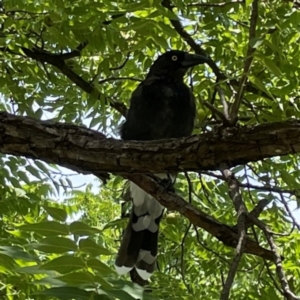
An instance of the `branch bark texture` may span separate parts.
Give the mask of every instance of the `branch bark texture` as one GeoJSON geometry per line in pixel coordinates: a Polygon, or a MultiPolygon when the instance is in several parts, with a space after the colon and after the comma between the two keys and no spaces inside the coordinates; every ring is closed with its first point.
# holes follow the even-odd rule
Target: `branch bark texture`
{"type": "Polygon", "coordinates": [[[276,156],[300,153],[300,121],[296,120],[236,128],[226,128],[216,133],[212,132],[180,139],[172,139],[146,142],[126,141],[105,138],[103,134],[86,128],[68,124],[45,121],[40,121],[27,117],[20,117],[2,111],[0,115],[0,151],[5,154],[19,155],[35,159],[39,159],[64,166],[79,172],[92,173],[98,176],[110,172],[115,174],[152,173],[171,171],[191,171],[218,170],[223,162],[229,167],[276,156]]]}
{"type": "MultiPolygon", "coordinates": [[[[204,229],[226,245],[235,248],[238,241],[238,234],[236,228],[224,225],[196,208],[177,195],[169,193],[150,176],[140,173],[156,173],[170,171],[195,171],[219,169],[222,163],[232,166],[258,160],[277,155],[283,155],[300,152],[300,121],[293,121],[246,127],[225,129],[219,131],[186,138],[146,142],[124,141],[106,138],[103,134],[86,128],[68,124],[37,120],[27,117],[22,117],[2,112],[0,116],[0,152],[8,154],[43,160],[49,163],[55,163],[81,173],[91,173],[105,180],[108,178],[108,173],[118,174],[134,182],[154,197],[162,204],[169,209],[177,211],[189,219],[191,223],[204,229]]],[[[254,241],[246,238],[245,253],[253,254],[269,260],[275,261],[274,253],[261,247],[254,241]]]]}

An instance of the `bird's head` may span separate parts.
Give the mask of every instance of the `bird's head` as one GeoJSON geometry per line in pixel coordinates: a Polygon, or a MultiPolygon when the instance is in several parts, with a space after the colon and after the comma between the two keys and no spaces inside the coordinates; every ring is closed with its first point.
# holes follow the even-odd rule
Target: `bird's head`
{"type": "Polygon", "coordinates": [[[152,76],[164,76],[171,77],[179,79],[182,79],[189,68],[199,64],[204,64],[210,60],[206,57],[201,55],[191,54],[183,51],[175,50],[170,51],[166,52],[157,58],[150,68],[150,70],[147,77],[152,76]]]}

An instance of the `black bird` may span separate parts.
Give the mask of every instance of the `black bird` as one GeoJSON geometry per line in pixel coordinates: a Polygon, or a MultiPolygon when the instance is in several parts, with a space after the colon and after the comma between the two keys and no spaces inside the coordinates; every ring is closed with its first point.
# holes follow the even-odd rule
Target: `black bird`
{"type": "MultiPolygon", "coordinates": [[[[208,62],[208,59],[204,56],[189,54],[185,52],[176,50],[172,50],[165,53],[159,57],[152,65],[146,78],[137,88],[132,94],[130,106],[125,123],[121,127],[121,138],[125,140],[154,140],[168,138],[177,138],[191,135],[194,126],[195,110],[195,101],[191,90],[183,81],[184,76],[190,67],[208,62]]],[[[131,196],[133,200],[133,206],[131,216],[127,227],[124,234],[115,264],[116,269],[119,274],[124,274],[135,267],[139,275],[146,280],[150,277],[155,268],[158,244],[158,237],[159,223],[163,213],[164,207],[151,196],[131,182],[130,187],[131,196]]],[[[168,178],[168,174],[155,174],[161,178],[168,178]]]]}

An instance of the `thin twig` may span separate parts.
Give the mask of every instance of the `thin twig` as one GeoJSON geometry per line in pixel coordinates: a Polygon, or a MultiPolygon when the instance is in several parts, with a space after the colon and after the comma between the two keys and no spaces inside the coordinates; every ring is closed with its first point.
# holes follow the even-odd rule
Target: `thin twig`
{"type": "MultiPolygon", "coordinates": [[[[282,296],[283,294],[283,293],[279,286],[270,269],[268,264],[264,259],[264,263],[261,270],[258,275],[258,277],[257,277],[260,282],[260,277],[264,268],[265,267],[266,267],[269,277],[271,280],[274,286],[282,296]]],[[[259,240],[256,232],[254,226],[252,228],[253,235],[257,243],[259,243],[259,240]]],[[[261,278],[263,280],[264,277],[261,278]]]]}
{"type": "Polygon", "coordinates": [[[186,5],[189,7],[224,7],[228,5],[238,4],[242,4],[246,1],[244,0],[233,0],[228,2],[212,3],[193,3],[186,5]]]}
{"type": "Polygon", "coordinates": [[[121,66],[109,68],[110,71],[119,70],[123,68],[124,68],[124,67],[127,63],[130,57],[130,53],[131,52],[127,53],[125,61],[120,65],[121,66]]]}
{"type": "Polygon", "coordinates": [[[264,223],[250,215],[246,216],[251,219],[250,220],[264,232],[264,234],[275,257],[275,262],[277,275],[284,293],[285,298],[288,300],[300,300],[300,297],[298,297],[294,294],[291,291],[284,272],[282,264],[282,259],[278,251],[272,235],[269,231],[264,223]]]}
{"type": "Polygon", "coordinates": [[[271,277],[271,280],[274,286],[281,295],[283,295],[283,291],[280,288],[280,287],[277,282],[272,273],[268,264],[266,263],[268,262],[264,262],[264,264],[266,267],[269,277],[270,279],[271,277]]]}
{"type": "MultiPolygon", "coordinates": [[[[218,66],[208,55],[204,49],[198,44],[196,42],[189,33],[185,31],[180,21],[172,19],[170,21],[175,30],[192,49],[195,53],[206,56],[209,60],[208,64],[211,68],[216,76],[218,80],[225,80],[229,82],[233,86],[239,86],[239,81],[235,79],[228,79],[227,76],[218,66]]],[[[244,89],[249,92],[263,97],[272,100],[277,96],[274,95],[270,96],[269,94],[258,89],[253,85],[249,83],[244,89]]],[[[173,11],[174,6],[171,4],[170,0],[163,0],[161,5],[171,11],[173,11]]]]}
{"type": "Polygon", "coordinates": [[[103,83],[111,81],[126,80],[130,80],[140,82],[142,82],[142,80],[138,78],[130,77],[108,77],[110,78],[103,79],[98,82],[99,84],[103,84],[103,83]]]}
{"type": "MultiPolygon", "coordinates": [[[[38,49],[32,49],[32,50],[22,47],[23,52],[27,55],[27,57],[31,58],[42,63],[47,63],[58,68],[61,72],[63,74],[69,78],[70,80],[87,93],[90,94],[96,89],[89,83],[67,66],[64,60],[66,56],[62,56],[59,54],[52,54],[42,50],[38,49]]],[[[123,103],[111,101],[109,103],[111,107],[112,107],[118,111],[124,116],[126,116],[127,107],[123,103]]]]}
{"type": "MultiPolygon", "coordinates": [[[[236,253],[230,268],[224,285],[221,294],[220,300],[225,300],[229,299],[230,290],[234,280],[234,278],[238,269],[239,263],[242,257],[244,248],[246,235],[246,231],[244,230],[240,230],[238,244],[236,248],[236,253]]],[[[241,225],[242,223],[245,219],[244,215],[240,215],[244,217],[238,219],[241,221],[241,225]]]]}
{"type": "MultiPolygon", "coordinates": [[[[172,19],[170,19],[170,21],[174,28],[177,32],[197,54],[203,55],[209,58],[205,50],[198,44],[196,42],[187,31],[185,31],[180,21],[172,19]]],[[[221,71],[214,61],[210,59],[208,63],[210,67],[211,67],[213,71],[219,79],[225,79],[226,77],[221,71]]],[[[170,0],[163,0],[162,2],[162,6],[172,11],[173,7],[171,4],[170,0]]]]}
{"type": "Polygon", "coordinates": [[[229,117],[228,104],[225,97],[224,91],[221,87],[217,85],[216,88],[217,91],[221,100],[223,107],[223,112],[224,116],[227,121],[229,120],[229,117]]]}
{"type": "Polygon", "coordinates": [[[293,222],[293,226],[296,226],[299,231],[300,229],[300,225],[296,220],[291,211],[282,193],[278,193],[280,194],[281,201],[283,204],[289,216],[292,220],[293,222]]]}
{"type": "Polygon", "coordinates": [[[203,105],[207,107],[207,108],[211,110],[212,114],[213,114],[219,117],[223,123],[223,124],[227,124],[228,122],[228,121],[222,112],[223,111],[218,110],[218,109],[208,102],[207,101],[203,101],[203,105]]]}
{"type": "Polygon", "coordinates": [[[204,249],[213,254],[221,260],[227,264],[230,265],[230,261],[229,261],[220,254],[215,251],[207,246],[205,244],[201,239],[199,235],[199,233],[196,226],[194,224],[193,226],[196,233],[197,240],[198,242],[204,249]]]}
{"type": "MultiPolygon", "coordinates": [[[[248,184],[243,183],[239,183],[239,187],[250,189],[254,189],[264,191],[278,193],[288,193],[292,195],[294,195],[296,194],[296,190],[290,190],[286,188],[273,187],[269,186],[260,186],[252,184],[246,183],[248,184]]],[[[201,171],[201,174],[216,178],[222,180],[224,180],[224,177],[221,175],[216,174],[212,172],[206,171],[201,171]]]]}
{"type": "MultiPolygon", "coordinates": [[[[270,200],[266,199],[261,199],[249,214],[250,215],[256,218],[260,217],[259,216],[267,205],[270,203],[270,200]]],[[[249,227],[253,226],[253,224],[250,220],[246,219],[246,221],[245,225],[246,231],[249,227]]]]}
{"type": "Polygon", "coordinates": [[[238,111],[245,91],[246,85],[248,78],[248,74],[253,61],[253,54],[255,50],[251,45],[252,40],[255,38],[256,34],[256,26],[258,18],[259,13],[258,12],[258,0],[254,0],[252,4],[252,11],[250,19],[250,24],[249,37],[248,44],[247,57],[245,61],[244,69],[244,73],[240,81],[237,93],[231,110],[230,117],[233,122],[236,122],[237,120],[238,111]]]}
{"type": "Polygon", "coordinates": [[[190,294],[191,292],[191,290],[189,285],[186,281],[185,275],[184,262],[185,244],[185,240],[192,225],[190,222],[186,229],[180,245],[181,249],[181,273],[182,279],[186,287],[189,292],[190,294]]]}

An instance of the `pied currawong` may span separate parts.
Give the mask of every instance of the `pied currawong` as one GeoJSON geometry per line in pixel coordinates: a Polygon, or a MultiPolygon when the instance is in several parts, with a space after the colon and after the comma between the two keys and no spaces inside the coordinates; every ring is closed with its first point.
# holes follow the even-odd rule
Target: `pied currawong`
{"type": "MultiPolygon", "coordinates": [[[[190,67],[207,62],[209,60],[204,56],[191,54],[181,51],[173,50],[165,53],[157,58],[157,59],[152,65],[144,81],[143,80],[132,94],[130,106],[125,123],[121,126],[121,138],[124,140],[138,140],[142,141],[163,139],[168,138],[178,138],[191,135],[194,127],[195,111],[195,100],[191,90],[184,82],[184,76],[190,67]]],[[[149,278],[155,269],[156,265],[156,259],[158,248],[158,239],[159,223],[163,213],[164,207],[150,195],[145,192],[135,184],[130,181],[130,191],[133,202],[132,211],[128,225],[124,233],[120,248],[115,263],[115,268],[119,274],[124,274],[135,267],[139,275],[145,280],[149,278]]],[[[154,174],[162,178],[168,178],[168,174],[154,174]]]]}

